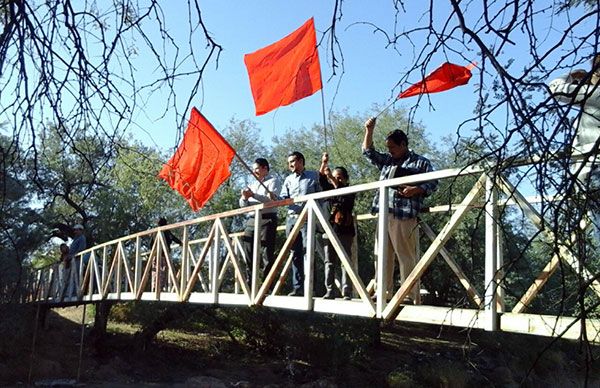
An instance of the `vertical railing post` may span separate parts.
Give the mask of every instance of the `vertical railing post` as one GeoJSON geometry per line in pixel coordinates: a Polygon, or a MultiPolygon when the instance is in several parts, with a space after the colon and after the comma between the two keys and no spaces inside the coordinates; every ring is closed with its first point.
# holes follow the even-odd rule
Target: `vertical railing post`
{"type": "Polygon", "coordinates": [[[122,268],[124,261],[122,256],[121,255],[122,250],[121,247],[121,242],[119,242],[116,247],[117,251],[115,255],[116,264],[116,289],[117,299],[121,299],[122,284],[122,280],[123,272],[122,268]]]}
{"type": "Polygon", "coordinates": [[[220,230],[219,228],[215,228],[214,238],[211,251],[212,256],[210,261],[211,263],[210,271],[211,277],[210,281],[211,287],[212,298],[213,303],[218,303],[218,295],[219,269],[218,271],[219,263],[219,252],[221,236],[220,230]]]}
{"type": "Polygon", "coordinates": [[[189,242],[188,227],[186,224],[183,229],[181,261],[180,266],[180,288],[179,286],[180,293],[179,298],[181,302],[183,300],[183,296],[187,287],[188,279],[190,270],[189,261],[189,242]]]}
{"type": "Polygon", "coordinates": [[[486,181],[485,227],[485,319],[484,325],[486,330],[490,331],[494,331],[498,330],[498,326],[497,291],[496,277],[497,269],[497,255],[498,251],[497,236],[497,217],[498,213],[497,208],[498,195],[494,183],[494,176],[488,175],[486,181]]]}
{"type": "Polygon", "coordinates": [[[105,244],[103,248],[102,259],[101,281],[101,285],[100,294],[104,296],[104,290],[107,289],[107,285],[108,269],[109,271],[107,260],[107,247],[105,244]]]}
{"type": "Polygon", "coordinates": [[[154,278],[155,296],[155,300],[160,300],[160,295],[162,286],[161,281],[161,275],[160,270],[161,272],[162,244],[162,231],[158,229],[156,236],[156,256],[154,268],[155,280],[154,278]]]}
{"type": "Polygon", "coordinates": [[[254,216],[254,226],[253,245],[252,256],[251,260],[252,272],[251,279],[248,279],[250,282],[251,301],[255,301],[254,300],[258,292],[258,283],[259,275],[258,277],[260,259],[261,247],[262,217],[262,213],[260,209],[256,209],[254,216]]]}
{"type": "Polygon", "coordinates": [[[142,272],[141,246],[141,237],[136,235],[135,254],[134,277],[134,287],[133,292],[136,296],[140,287],[142,272]]]}
{"type": "Polygon", "coordinates": [[[376,316],[381,319],[386,302],[387,285],[386,278],[387,267],[388,241],[388,207],[389,191],[387,187],[381,187],[379,190],[379,209],[377,235],[376,280],[377,286],[375,290],[375,294],[377,299],[376,306],[376,316]]]}
{"type": "Polygon", "coordinates": [[[307,309],[312,311],[314,304],[314,297],[313,299],[314,289],[313,285],[314,275],[315,237],[316,228],[315,227],[315,209],[311,205],[318,206],[317,202],[311,201],[311,203],[307,203],[304,205],[308,207],[307,216],[307,224],[305,253],[305,257],[303,261],[304,265],[304,293],[307,304],[307,309]]]}
{"type": "Polygon", "coordinates": [[[496,230],[497,232],[497,238],[496,269],[497,269],[496,280],[497,289],[496,296],[497,300],[496,301],[498,311],[502,313],[505,312],[505,291],[502,285],[505,284],[504,258],[503,253],[503,245],[504,241],[502,233],[502,228],[499,227],[499,223],[498,221],[496,230]]]}

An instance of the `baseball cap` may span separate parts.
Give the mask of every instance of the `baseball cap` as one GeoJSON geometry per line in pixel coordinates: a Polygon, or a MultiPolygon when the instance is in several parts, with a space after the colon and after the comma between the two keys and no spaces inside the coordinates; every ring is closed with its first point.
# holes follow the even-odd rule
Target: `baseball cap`
{"type": "Polygon", "coordinates": [[[80,224],[75,224],[73,227],[74,230],[80,229],[78,230],[84,230],[84,227],[80,224]]]}

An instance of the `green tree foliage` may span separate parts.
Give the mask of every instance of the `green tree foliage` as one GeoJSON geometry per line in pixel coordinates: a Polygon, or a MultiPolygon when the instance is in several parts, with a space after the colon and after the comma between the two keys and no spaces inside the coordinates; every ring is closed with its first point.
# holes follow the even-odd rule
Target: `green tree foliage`
{"type": "Polygon", "coordinates": [[[0,269],[0,302],[11,301],[18,297],[18,292],[27,278],[20,276],[23,274],[22,267],[23,262],[28,256],[43,240],[45,236],[39,221],[39,207],[32,206],[32,197],[31,185],[25,177],[25,171],[21,168],[24,155],[21,149],[6,136],[0,135],[0,269]]]}

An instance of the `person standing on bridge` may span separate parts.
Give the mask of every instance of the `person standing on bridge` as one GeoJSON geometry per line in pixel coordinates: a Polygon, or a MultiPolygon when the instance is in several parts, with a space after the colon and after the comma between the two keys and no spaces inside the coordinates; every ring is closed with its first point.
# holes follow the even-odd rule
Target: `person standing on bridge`
{"type": "MultiPolygon", "coordinates": [[[[167,265],[166,260],[173,260],[171,255],[172,249],[172,244],[174,243],[180,246],[184,246],[182,242],[179,238],[174,235],[170,229],[162,230],[163,237],[168,257],[162,257],[158,266],[157,270],[153,269],[153,275],[154,289],[156,289],[159,283],[161,290],[165,290],[169,289],[169,279],[167,275],[167,265]]],[[[164,217],[159,217],[157,224],[158,227],[162,227],[168,225],[168,220],[164,217]]]]}
{"type": "MultiPolygon", "coordinates": [[[[354,223],[353,211],[355,200],[355,193],[343,195],[328,198],[330,209],[330,216],[329,221],[341,244],[348,258],[351,258],[352,244],[356,233],[354,223]]],[[[347,300],[351,300],[351,286],[348,280],[347,274],[338,255],[334,250],[330,240],[326,239],[324,248],[325,252],[324,267],[325,282],[326,292],[322,299],[334,299],[337,295],[334,282],[336,269],[341,266],[341,286],[343,299],[347,300]]],[[[328,166],[329,156],[325,152],[322,157],[321,164],[319,171],[320,175],[320,185],[324,191],[334,189],[345,187],[349,186],[349,176],[345,167],[336,167],[332,172],[328,166]]],[[[325,234],[322,237],[326,238],[325,234]]]]}
{"type": "MultiPolygon", "coordinates": [[[[270,174],[270,169],[269,162],[264,158],[257,158],[252,167],[253,174],[256,180],[241,191],[241,196],[239,200],[239,206],[243,207],[266,203],[277,199],[276,195],[281,189],[281,183],[278,177],[270,174]]],[[[275,260],[275,252],[276,230],[278,222],[276,207],[262,209],[261,215],[260,230],[261,242],[260,257],[262,257],[263,273],[263,278],[268,274],[275,260]]],[[[248,282],[251,282],[252,268],[252,258],[253,254],[255,221],[254,212],[251,212],[246,222],[243,238],[243,247],[245,252],[246,266],[246,271],[248,282]]]]}
{"type": "Polygon", "coordinates": [[[577,178],[576,183],[578,191],[587,193],[587,198],[590,218],[593,225],[593,232],[596,242],[600,241],[600,161],[598,157],[600,144],[600,54],[596,54],[592,60],[592,72],[581,69],[575,70],[551,81],[548,85],[553,96],[557,101],[581,107],[581,109],[574,123],[575,135],[573,150],[577,153],[583,153],[591,155],[583,161],[576,164],[572,169],[577,178]]]}
{"type": "MultiPolygon", "coordinates": [[[[291,172],[286,178],[283,183],[280,195],[281,199],[295,198],[301,196],[321,191],[318,171],[305,170],[305,159],[303,154],[295,150],[287,156],[288,167],[291,172]]],[[[292,247],[293,291],[288,294],[288,296],[300,296],[304,295],[304,266],[307,235],[307,226],[306,222],[301,229],[292,247]]],[[[286,221],[286,235],[289,235],[297,220],[304,205],[303,203],[294,203],[289,206],[286,221]]]]}
{"type": "MultiPolygon", "coordinates": [[[[418,215],[423,206],[424,198],[432,194],[437,187],[437,181],[433,180],[412,185],[402,185],[395,188],[389,188],[394,192],[389,197],[388,211],[390,215],[388,219],[388,247],[386,260],[387,274],[386,272],[387,297],[391,298],[393,291],[394,253],[397,257],[400,271],[400,279],[403,283],[416,265],[417,257],[418,231],[418,215]]],[[[407,136],[402,130],[397,129],[389,133],[385,140],[388,153],[377,152],[373,145],[373,134],[376,123],[376,118],[369,118],[365,124],[365,133],[362,148],[363,155],[380,170],[379,180],[393,179],[397,177],[434,171],[431,162],[426,158],[417,154],[408,148],[409,141],[407,136]]],[[[418,296],[420,285],[417,281],[404,303],[413,303],[419,300],[418,296]]],[[[379,197],[376,193],[373,202],[372,212],[376,214],[379,210],[379,197]]]]}
{"type": "Polygon", "coordinates": [[[87,248],[87,243],[84,231],[84,227],[80,224],[73,225],[73,232],[74,236],[69,248],[67,256],[67,260],[69,264],[69,268],[65,274],[67,283],[67,296],[71,297],[76,295],[76,289],[79,285],[78,279],[80,266],[84,265],[82,257],[81,260],[76,260],[79,253],[87,248]],[[69,281],[71,272],[73,273],[75,281],[71,282],[69,281]]]}

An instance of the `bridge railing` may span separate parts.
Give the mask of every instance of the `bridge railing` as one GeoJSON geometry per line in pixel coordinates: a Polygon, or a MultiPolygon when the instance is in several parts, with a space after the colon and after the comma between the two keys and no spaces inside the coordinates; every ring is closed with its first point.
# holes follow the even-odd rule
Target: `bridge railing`
{"type": "MultiPolygon", "coordinates": [[[[522,313],[530,304],[561,261],[588,279],[592,290],[600,296],[600,285],[590,272],[581,267],[567,242],[563,243],[546,228],[536,207],[512,185],[507,178],[496,172],[473,166],[461,169],[450,169],[357,185],[215,214],[148,230],[97,245],[79,254],[68,271],[53,267],[40,271],[30,299],[49,303],[84,302],[108,299],[123,300],[156,300],[214,304],[259,305],[393,319],[406,307],[402,303],[436,257],[441,257],[449,266],[475,307],[475,313],[466,319],[477,319],[479,326],[491,330],[498,330],[504,307],[503,301],[504,261],[502,255],[502,235],[498,222],[499,207],[516,205],[548,239],[558,241],[560,248],[518,302],[513,312],[522,313]],[[429,211],[449,214],[448,222],[437,232],[421,221],[419,230],[431,239],[431,244],[423,248],[416,266],[390,300],[386,299],[387,244],[378,244],[376,254],[377,268],[374,279],[361,279],[351,256],[346,253],[328,221],[329,217],[320,203],[329,197],[361,192],[378,192],[380,209],[386,209],[392,187],[433,180],[458,179],[465,176],[476,177],[475,183],[460,203],[432,206],[429,211]],[[259,275],[259,232],[255,233],[254,250],[252,254],[252,278],[247,280],[243,268],[245,262],[240,233],[232,233],[227,226],[233,218],[254,212],[255,231],[259,230],[262,211],[267,208],[286,206],[292,203],[303,203],[304,207],[291,231],[285,240],[270,271],[262,281],[259,275]],[[483,284],[474,284],[444,246],[459,226],[468,212],[483,207],[485,211],[485,278],[483,284]],[[320,299],[314,296],[315,258],[320,250],[316,233],[318,226],[327,237],[347,273],[356,297],[349,301],[320,299]],[[279,295],[289,271],[291,262],[290,249],[304,224],[307,228],[304,293],[300,298],[279,295]],[[164,235],[174,230],[182,237],[182,246],[173,250],[164,235]]],[[[387,211],[377,214],[377,241],[386,241],[388,232],[387,211]]],[[[372,216],[358,216],[359,222],[372,216]]]]}

